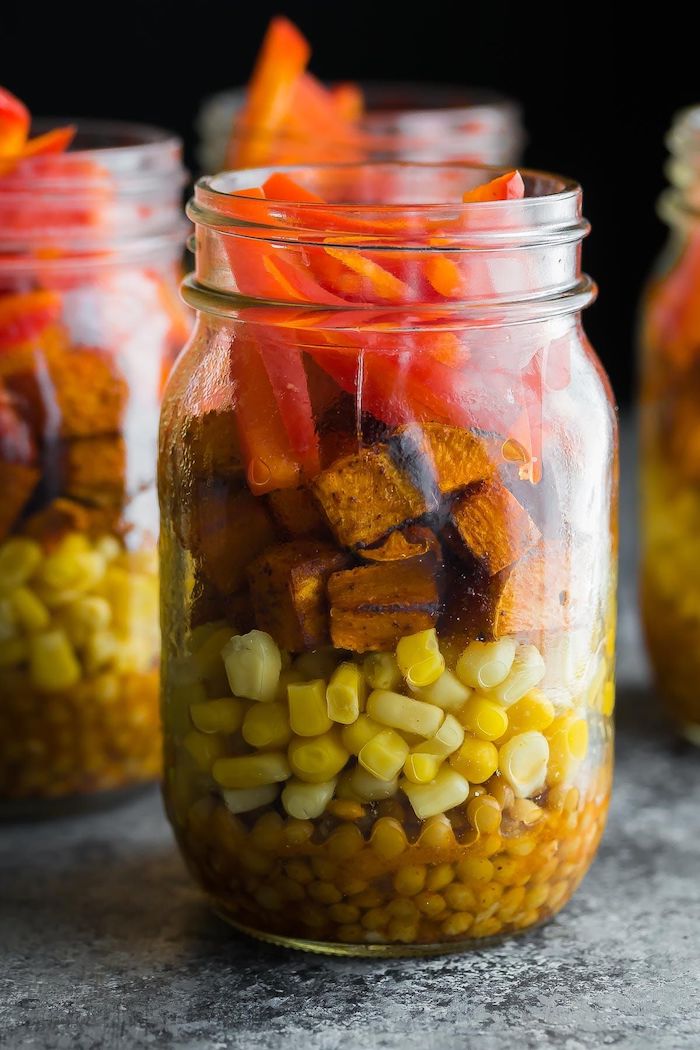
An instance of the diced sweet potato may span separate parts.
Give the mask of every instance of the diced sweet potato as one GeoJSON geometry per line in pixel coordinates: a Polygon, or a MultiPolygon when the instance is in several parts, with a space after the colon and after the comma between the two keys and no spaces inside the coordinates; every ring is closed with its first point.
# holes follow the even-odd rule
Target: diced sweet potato
{"type": "Polygon", "coordinates": [[[122,505],[127,496],[127,450],[125,441],[120,435],[102,437],[86,438],[66,442],[62,450],[63,474],[62,491],[67,498],[102,507],[122,505]]]}
{"type": "Polygon", "coordinates": [[[433,484],[442,496],[450,496],[476,483],[490,479],[494,474],[494,467],[487,444],[483,439],[467,429],[434,422],[409,424],[397,430],[395,445],[399,458],[410,465],[422,488],[433,484]]]}
{"type": "Polygon", "coordinates": [[[404,529],[393,531],[380,545],[369,548],[365,548],[358,552],[364,561],[381,562],[393,562],[422,556],[432,553],[439,563],[442,556],[440,544],[434,532],[425,526],[417,525],[410,525],[404,529]]]}
{"type": "Polygon", "coordinates": [[[573,614],[569,560],[561,549],[553,545],[539,544],[511,567],[494,579],[495,589],[493,611],[493,633],[495,637],[521,632],[546,631],[558,631],[570,628],[573,614]]]}
{"type": "Polygon", "coordinates": [[[62,437],[71,438],[117,433],[121,430],[129,394],[128,384],[119,369],[117,356],[97,348],[72,346],[68,348],[59,347],[46,352],[46,361],[53,390],[52,395],[60,416],[59,430],[62,437]]]}
{"type": "Polygon", "coordinates": [[[280,489],[268,494],[267,505],[275,521],[288,536],[295,538],[310,536],[320,538],[327,538],[329,533],[326,523],[308,489],[302,487],[293,489],[280,489]]]}
{"type": "Polygon", "coordinates": [[[393,649],[402,636],[433,627],[437,621],[440,611],[440,601],[435,558],[431,555],[396,562],[383,562],[335,573],[328,581],[331,638],[334,646],[358,652],[393,649]]]}
{"type": "Polygon", "coordinates": [[[242,477],[244,472],[236,427],[234,409],[216,411],[209,411],[197,417],[193,417],[185,421],[182,431],[182,443],[185,468],[191,471],[192,477],[205,480],[211,477],[231,478],[242,477]]]}
{"type": "Polygon", "coordinates": [[[540,540],[540,532],[526,510],[510,492],[499,481],[491,481],[461,496],[453,506],[451,516],[457,548],[461,544],[466,555],[472,557],[482,564],[490,575],[494,575],[513,564],[540,540]]]}
{"type": "Polygon", "coordinates": [[[4,540],[10,531],[29,500],[40,478],[40,473],[36,468],[19,463],[0,462],[0,541],[4,540]]]}
{"type": "Polygon", "coordinates": [[[329,642],[328,606],[326,594],[326,583],[330,575],[345,567],[349,562],[348,556],[329,545],[309,540],[297,540],[292,542],[275,546],[258,557],[249,567],[248,577],[257,627],[268,632],[280,646],[295,652],[317,648],[329,642]]]}
{"type": "Polygon", "coordinates": [[[201,571],[222,595],[235,593],[245,586],[247,568],[252,560],[277,539],[274,526],[263,504],[245,489],[232,492],[225,485],[203,485],[197,486],[188,526],[188,545],[201,571]]]}
{"type": "Polygon", "coordinates": [[[387,446],[375,445],[340,459],[317,476],[312,487],[334,534],[341,545],[352,548],[366,547],[376,542],[392,530],[418,518],[432,509],[426,497],[394,463],[387,446]]]}
{"type": "Polygon", "coordinates": [[[128,528],[121,520],[120,508],[89,507],[67,499],[57,498],[23,522],[22,533],[36,540],[48,551],[55,549],[68,534],[78,532],[84,533],[94,538],[107,534],[120,534],[126,532],[128,528]]]}

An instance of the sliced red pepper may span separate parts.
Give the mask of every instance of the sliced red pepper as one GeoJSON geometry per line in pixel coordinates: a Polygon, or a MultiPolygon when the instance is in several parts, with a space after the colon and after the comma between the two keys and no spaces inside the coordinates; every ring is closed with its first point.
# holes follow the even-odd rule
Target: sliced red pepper
{"type": "Polygon", "coordinates": [[[514,170],[485,183],[463,193],[463,203],[482,202],[488,202],[520,199],[524,197],[525,189],[522,177],[518,171],[514,170]]]}
{"type": "Polygon", "coordinates": [[[281,339],[270,332],[269,339],[264,333],[259,345],[264,364],[291,450],[307,477],[314,477],[320,470],[319,444],[301,351],[289,338],[281,339]]]}
{"type": "Polygon", "coordinates": [[[359,85],[349,82],[334,84],[330,89],[330,95],[337,111],[346,121],[357,122],[363,115],[365,106],[363,93],[359,85]]]}
{"type": "Polygon", "coordinates": [[[246,476],[249,487],[255,495],[283,488],[297,487],[299,481],[300,468],[291,449],[289,439],[281,418],[276,399],[261,355],[256,345],[248,339],[237,339],[231,351],[231,376],[234,383],[236,421],[240,443],[246,462],[246,476]]]}
{"type": "Polygon", "coordinates": [[[37,337],[44,329],[58,320],[61,315],[61,298],[57,293],[50,291],[34,291],[30,292],[0,296],[0,351],[19,346],[37,337]]]}
{"type": "Polygon", "coordinates": [[[26,144],[22,152],[22,159],[42,155],[61,153],[67,150],[75,137],[78,129],[74,126],[70,125],[53,129],[43,134],[30,139],[26,144]]]}
{"type": "Polygon", "coordinates": [[[14,156],[21,153],[27,139],[30,125],[30,116],[29,112],[22,102],[6,89],[0,87],[0,156],[14,156]]]}
{"type": "Polygon", "coordinates": [[[307,72],[300,77],[294,88],[293,99],[285,124],[291,135],[306,139],[312,136],[319,136],[330,152],[334,147],[344,145],[358,145],[363,142],[364,137],[355,125],[342,114],[331,92],[322,85],[314,76],[307,72]]]}
{"type": "Polygon", "coordinates": [[[277,200],[286,202],[311,203],[325,204],[324,198],[302,186],[284,172],[276,172],[264,182],[262,189],[265,198],[273,201],[277,200]]]}
{"type": "Polygon", "coordinates": [[[244,132],[232,140],[229,161],[236,167],[253,167],[265,162],[268,145],[265,138],[278,130],[289,113],[297,84],[306,67],[310,54],[310,46],[304,37],[289,20],[283,17],[276,17],[270,22],[248,88],[246,102],[237,122],[238,129],[244,132]],[[245,135],[246,128],[255,134],[245,135]]]}

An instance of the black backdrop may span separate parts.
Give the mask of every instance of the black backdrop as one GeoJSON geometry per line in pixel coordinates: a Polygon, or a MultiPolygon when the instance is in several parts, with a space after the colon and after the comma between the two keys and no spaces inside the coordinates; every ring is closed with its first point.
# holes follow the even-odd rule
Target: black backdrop
{"type": "Polygon", "coordinates": [[[654,202],[663,184],[664,135],[675,108],[700,100],[700,68],[692,24],[683,25],[680,5],[667,5],[648,25],[640,6],[624,14],[609,4],[514,4],[505,0],[476,3],[354,1],[317,3],[217,0],[194,3],[180,14],[175,3],[127,0],[110,5],[9,0],[0,19],[0,81],[23,98],[37,114],[138,119],[171,127],[184,135],[193,168],[194,119],[202,99],[211,92],[245,81],[269,16],[281,11],[296,20],[313,44],[312,68],[319,76],[337,79],[411,79],[456,82],[497,88],[522,100],[529,137],[526,162],[575,176],[584,186],[585,211],[594,229],[584,248],[585,267],[600,284],[600,299],[586,317],[586,327],[608,370],[621,403],[632,394],[635,314],[640,287],[665,234],[654,212],[654,202]]]}

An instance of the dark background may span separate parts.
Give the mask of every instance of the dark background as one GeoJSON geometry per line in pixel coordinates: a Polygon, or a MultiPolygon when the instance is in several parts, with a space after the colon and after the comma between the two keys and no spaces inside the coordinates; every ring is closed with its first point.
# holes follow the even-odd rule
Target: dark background
{"type": "Polygon", "coordinates": [[[50,4],[13,1],[5,6],[0,25],[1,82],[24,99],[36,114],[136,119],[172,127],[185,137],[191,170],[195,171],[193,123],[202,99],[212,92],[246,81],[270,14],[283,12],[296,21],[313,46],[312,70],[328,79],[409,79],[441,81],[496,88],[521,100],[529,138],[525,162],[574,176],[583,184],[585,212],[594,229],[584,248],[584,266],[600,285],[600,299],[586,316],[586,327],[608,370],[621,403],[632,393],[636,304],[641,286],[665,235],[653,206],[663,184],[664,136],[675,109],[700,100],[700,64],[693,24],[684,25],[678,5],[655,12],[653,25],[639,6],[624,14],[610,4],[545,4],[406,2],[315,3],[217,0],[181,7],[168,3],[128,0],[112,5],[72,3],[50,4]]]}

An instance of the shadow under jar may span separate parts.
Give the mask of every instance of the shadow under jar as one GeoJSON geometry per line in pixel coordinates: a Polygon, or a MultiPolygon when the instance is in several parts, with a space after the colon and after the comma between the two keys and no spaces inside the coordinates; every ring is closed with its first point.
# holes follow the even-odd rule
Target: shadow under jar
{"type": "Polygon", "coordinates": [[[196,273],[185,284],[185,299],[199,311],[196,329],[168,384],[162,413],[160,463],[163,674],[167,809],[187,862],[219,913],[240,929],[275,942],[327,953],[400,955],[448,951],[526,929],[548,919],[570,898],[593,857],[604,825],[611,775],[615,563],[616,423],[608,385],[579,320],[595,289],[579,269],[580,242],[587,230],[578,186],[547,174],[525,173],[525,199],[461,205],[462,193],[495,173],[465,166],[369,166],[291,169],[264,184],[289,199],[263,199],[254,192],[270,171],[230,173],[199,181],[189,212],[197,227],[196,273]]]}
{"type": "Polygon", "coordinates": [[[700,506],[700,106],[679,113],[667,141],[672,154],[668,172],[672,186],[661,198],[659,212],[670,228],[669,238],[643,299],[641,322],[641,385],[642,613],[648,651],[660,695],[681,733],[700,746],[700,506]]]}
{"type": "Polygon", "coordinates": [[[162,767],[158,704],[159,629],[158,625],[156,452],[160,400],[166,374],[189,334],[190,324],[177,290],[185,228],[179,212],[184,177],[180,141],[156,129],[115,123],[82,123],[70,152],[15,162],[4,159],[0,181],[0,701],[0,812],[27,815],[113,797],[111,792],[157,778],[162,767]]]}
{"type": "Polygon", "coordinates": [[[337,142],[322,133],[311,138],[290,133],[264,133],[236,128],[237,115],[245,102],[246,89],[241,88],[220,93],[205,101],[198,119],[200,138],[199,159],[204,172],[218,172],[224,167],[252,166],[235,164],[235,157],[243,135],[256,154],[258,164],[341,163],[367,161],[461,162],[509,165],[517,162],[523,149],[524,139],[520,109],[515,102],[494,92],[428,84],[375,82],[361,85],[367,111],[358,119],[356,140],[337,142]]]}

